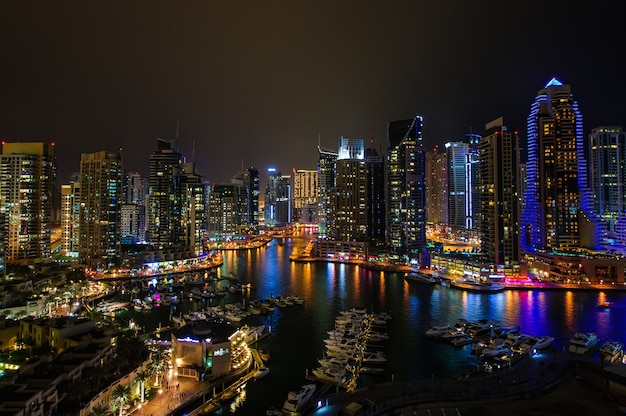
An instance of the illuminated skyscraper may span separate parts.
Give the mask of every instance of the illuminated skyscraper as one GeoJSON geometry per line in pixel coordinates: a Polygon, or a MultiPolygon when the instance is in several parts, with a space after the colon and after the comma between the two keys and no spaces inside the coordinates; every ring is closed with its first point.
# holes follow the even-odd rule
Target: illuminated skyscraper
{"type": "Polygon", "coordinates": [[[604,126],[593,129],[589,136],[590,144],[590,167],[591,189],[594,196],[594,206],[596,214],[607,224],[608,232],[615,234],[618,220],[626,214],[626,134],[621,126],[604,126]]]}
{"type": "Polygon", "coordinates": [[[422,116],[416,116],[412,119],[390,122],[388,128],[387,174],[386,180],[387,198],[387,242],[394,252],[399,255],[406,255],[412,260],[416,260],[426,247],[425,192],[425,153],[422,136],[423,120],[422,116]]]}
{"type": "Polygon", "coordinates": [[[368,218],[368,224],[367,231],[369,238],[383,242],[385,241],[385,227],[386,223],[385,218],[386,211],[385,206],[385,175],[384,160],[383,156],[378,153],[375,148],[371,147],[365,149],[365,158],[367,173],[368,218]]]}
{"type": "Polygon", "coordinates": [[[437,153],[429,151],[426,155],[426,218],[429,223],[436,224],[448,224],[448,156],[446,152],[437,153]]]}
{"type": "Polygon", "coordinates": [[[481,251],[487,263],[509,266],[519,263],[520,258],[519,239],[519,211],[517,167],[519,156],[518,146],[519,140],[517,131],[508,129],[504,124],[501,117],[485,125],[486,130],[479,144],[479,174],[478,193],[480,197],[480,209],[481,217],[480,221],[481,251]]]}
{"type": "Polygon", "coordinates": [[[151,154],[149,162],[149,199],[148,240],[158,245],[178,244],[184,240],[181,225],[181,190],[180,186],[181,174],[181,166],[183,162],[183,156],[174,149],[174,142],[162,139],[157,139],[157,149],[151,154]]]}
{"type": "Polygon", "coordinates": [[[212,186],[209,194],[208,221],[208,231],[209,239],[213,241],[226,240],[230,240],[236,236],[241,225],[241,219],[238,214],[240,211],[239,203],[240,199],[239,197],[241,186],[234,184],[216,184],[212,186]]]}
{"type": "Polygon", "coordinates": [[[316,216],[318,197],[318,170],[292,169],[293,187],[293,193],[292,197],[293,207],[293,219],[297,222],[310,223],[317,219],[317,214],[316,216]]]}
{"type": "Polygon", "coordinates": [[[260,187],[260,183],[259,170],[253,167],[250,167],[244,171],[244,183],[246,188],[247,198],[247,218],[249,226],[256,227],[259,225],[259,209],[260,187]]]}
{"type": "Polygon", "coordinates": [[[584,141],[582,115],[572,94],[570,85],[565,85],[553,78],[538,93],[533,103],[527,120],[528,144],[527,178],[524,210],[521,218],[520,239],[523,249],[529,252],[540,250],[550,252],[575,252],[583,246],[594,246],[598,239],[598,232],[585,233],[585,242],[581,241],[580,222],[584,217],[591,222],[592,201],[587,189],[587,168],[584,153],[584,141]]]}
{"type": "Polygon", "coordinates": [[[448,222],[450,226],[457,230],[467,229],[471,228],[471,192],[470,147],[469,143],[459,141],[457,142],[449,142],[445,144],[447,154],[448,166],[448,222]]]}
{"type": "Polygon", "coordinates": [[[79,255],[80,261],[94,269],[99,268],[107,268],[116,263],[119,252],[120,232],[119,228],[121,207],[123,199],[123,171],[120,154],[115,154],[103,151],[99,152],[81,155],[79,182],[80,182],[80,211],[79,234],[79,255]]]}
{"type": "Polygon", "coordinates": [[[368,241],[368,223],[367,170],[363,139],[352,139],[341,137],[338,152],[335,169],[335,186],[332,193],[333,209],[331,215],[332,230],[329,234],[337,241],[349,241],[364,242],[368,241]]]}
{"type": "Polygon", "coordinates": [[[322,237],[328,236],[330,226],[332,206],[331,201],[332,191],[335,185],[335,165],[337,158],[337,152],[322,147],[318,147],[319,156],[318,163],[318,195],[319,199],[318,212],[318,234],[322,237]]]}
{"type": "Polygon", "coordinates": [[[24,264],[36,262],[50,258],[51,197],[53,192],[54,172],[54,162],[53,145],[39,142],[25,142],[23,143],[3,143],[0,158],[0,213],[3,213],[6,222],[5,235],[5,255],[7,263],[19,263],[24,264]]]}
{"type": "Polygon", "coordinates": [[[80,184],[77,181],[61,185],[61,237],[62,245],[61,250],[64,255],[71,257],[78,257],[79,240],[80,208],[80,184]]]}
{"type": "Polygon", "coordinates": [[[181,176],[180,184],[181,196],[180,223],[181,221],[183,241],[179,241],[184,247],[189,249],[197,255],[203,253],[204,234],[207,229],[207,206],[205,186],[202,174],[197,171],[193,162],[182,163],[180,168],[181,176]]]}
{"type": "Polygon", "coordinates": [[[266,185],[265,196],[265,225],[268,227],[279,227],[287,225],[291,222],[291,189],[290,176],[283,176],[277,169],[271,168],[268,171],[268,181],[266,185]]]}

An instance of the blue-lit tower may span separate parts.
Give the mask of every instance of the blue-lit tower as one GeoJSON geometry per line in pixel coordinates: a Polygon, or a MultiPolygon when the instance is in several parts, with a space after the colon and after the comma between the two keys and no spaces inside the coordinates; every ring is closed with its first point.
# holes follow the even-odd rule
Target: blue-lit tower
{"type": "Polygon", "coordinates": [[[570,253],[584,247],[592,248],[597,242],[597,230],[591,233],[585,233],[585,240],[581,239],[580,225],[583,218],[587,224],[592,222],[592,202],[587,185],[587,168],[584,153],[584,143],[582,114],[571,92],[571,87],[553,78],[538,93],[532,105],[527,121],[527,145],[528,153],[525,203],[520,222],[520,242],[523,249],[528,252],[539,251],[570,253]]]}

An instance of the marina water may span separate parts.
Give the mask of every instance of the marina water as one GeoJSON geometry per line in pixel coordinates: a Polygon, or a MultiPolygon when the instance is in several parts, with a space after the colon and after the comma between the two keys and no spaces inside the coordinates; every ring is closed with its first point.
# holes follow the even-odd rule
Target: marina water
{"type": "MultiPolygon", "coordinates": [[[[471,354],[471,346],[457,347],[430,339],[424,334],[427,329],[441,323],[454,323],[457,319],[497,321],[507,326],[519,326],[523,333],[554,336],[553,348],[563,349],[576,331],[598,333],[601,341],[626,341],[626,292],[506,290],[495,294],[470,293],[439,285],[429,285],[405,281],[401,273],[374,271],[353,265],[326,263],[296,263],[288,260],[295,247],[299,252],[308,244],[305,237],[273,241],[261,248],[248,251],[225,251],[221,276],[238,276],[241,283],[251,283],[252,288],[214,300],[218,304],[241,302],[285,294],[296,294],[304,298],[304,304],[280,308],[268,315],[252,315],[244,321],[251,326],[265,324],[272,334],[254,346],[267,349],[271,355],[268,365],[270,373],[262,379],[248,382],[245,390],[236,401],[220,410],[221,414],[262,415],[271,406],[281,409],[288,392],[308,382],[305,375],[320,365],[317,360],[323,356],[324,343],[339,311],[361,306],[373,312],[390,312],[392,316],[385,329],[392,339],[380,344],[388,359],[383,376],[360,376],[359,386],[386,381],[430,380],[450,377],[477,364],[478,358],[471,354]],[[613,302],[608,310],[596,306],[606,301],[613,302]]],[[[148,331],[170,324],[168,317],[207,307],[206,301],[193,301],[185,296],[185,301],[173,306],[157,308],[149,312],[126,311],[119,319],[132,319],[148,331]]]]}

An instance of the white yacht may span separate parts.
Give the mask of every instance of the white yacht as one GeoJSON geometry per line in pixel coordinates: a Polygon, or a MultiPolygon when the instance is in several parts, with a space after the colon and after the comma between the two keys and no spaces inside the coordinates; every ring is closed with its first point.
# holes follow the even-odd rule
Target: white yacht
{"type": "Polygon", "coordinates": [[[573,338],[570,340],[569,349],[570,352],[582,355],[586,354],[595,349],[599,343],[599,339],[597,333],[588,333],[576,332],[573,338]]]}
{"type": "Polygon", "coordinates": [[[427,330],[425,334],[429,337],[436,338],[438,338],[442,336],[447,332],[449,332],[452,328],[450,324],[448,323],[441,323],[443,324],[436,325],[427,330]]]}
{"type": "Polygon", "coordinates": [[[600,357],[604,363],[609,364],[619,363],[623,361],[624,353],[624,346],[622,342],[613,341],[615,342],[607,341],[601,347],[599,351],[600,357]]]}
{"type": "Polygon", "coordinates": [[[316,389],[316,384],[308,384],[302,386],[299,390],[293,391],[288,393],[288,397],[283,406],[283,413],[289,415],[298,412],[306,406],[310,401],[316,389]]]}

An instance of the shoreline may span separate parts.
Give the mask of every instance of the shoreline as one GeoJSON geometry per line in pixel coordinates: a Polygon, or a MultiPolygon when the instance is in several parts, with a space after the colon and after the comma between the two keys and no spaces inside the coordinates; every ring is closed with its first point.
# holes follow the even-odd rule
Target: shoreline
{"type": "MultiPolygon", "coordinates": [[[[506,281],[502,283],[504,286],[504,290],[561,290],[584,291],[626,291],[626,284],[603,284],[581,283],[538,282],[534,282],[520,279],[519,282],[506,281]]],[[[342,260],[328,259],[316,257],[290,256],[290,261],[301,263],[331,263],[357,265],[372,270],[404,273],[417,272],[417,268],[404,265],[387,265],[371,263],[360,260],[342,260]]],[[[453,280],[445,276],[438,274],[440,278],[448,281],[453,280]]]]}

